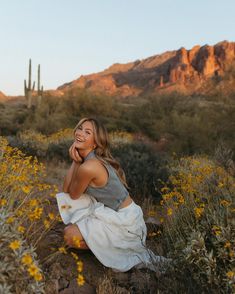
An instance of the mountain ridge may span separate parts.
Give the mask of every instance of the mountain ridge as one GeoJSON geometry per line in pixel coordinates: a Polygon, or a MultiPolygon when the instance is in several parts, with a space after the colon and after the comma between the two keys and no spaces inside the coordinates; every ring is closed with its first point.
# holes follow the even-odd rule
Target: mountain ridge
{"type": "Polygon", "coordinates": [[[162,93],[172,91],[177,91],[190,94],[196,92],[200,92],[207,80],[213,77],[222,77],[229,65],[235,62],[235,42],[223,41],[211,46],[206,44],[202,46],[196,45],[188,50],[183,47],[177,50],[169,51],[146,58],[123,64],[119,63],[115,63],[106,69],[100,72],[87,75],[81,75],[78,79],[62,85],[57,88],[57,91],[65,94],[68,92],[76,92],[76,89],[85,89],[94,93],[101,93],[112,96],[118,96],[122,97],[137,96],[148,93],[162,93]]]}

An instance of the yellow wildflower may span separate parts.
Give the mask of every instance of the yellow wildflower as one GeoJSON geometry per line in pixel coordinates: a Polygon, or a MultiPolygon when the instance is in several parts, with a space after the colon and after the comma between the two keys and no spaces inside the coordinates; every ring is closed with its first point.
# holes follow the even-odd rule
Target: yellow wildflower
{"type": "Polygon", "coordinates": [[[149,211],[148,212],[148,216],[152,217],[155,216],[156,212],[155,214],[155,211],[151,210],[149,211]]]}
{"type": "Polygon", "coordinates": [[[160,219],[160,223],[163,223],[164,222],[164,218],[162,216],[160,219]]]}
{"type": "Polygon", "coordinates": [[[33,260],[31,256],[28,254],[27,254],[23,256],[21,260],[23,264],[29,265],[32,264],[33,260]]]}
{"type": "Polygon", "coordinates": [[[222,188],[224,185],[221,181],[218,185],[219,188],[222,188]]]}
{"type": "Polygon", "coordinates": [[[85,281],[84,277],[82,276],[84,275],[79,274],[77,278],[77,284],[80,286],[84,285],[85,281]]]}
{"type": "Polygon", "coordinates": [[[229,255],[232,259],[234,256],[234,251],[230,251],[229,254],[229,255]]]}
{"type": "Polygon", "coordinates": [[[28,269],[28,273],[29,271],[30,276],[35,276],[38,272],[39,270],[35,264],[34,264],[30,265],[30,267],[28,269]]]}
{"type": "Polygon", "coordinates": [[[6,199],[0,199],[0,206],[2,206],[6,205],[7,202],[6,199]]]}
{"type": "Polygon", "coordinates": [[[72,257],[76,260],[78,260],[78,258],[77,254],[76,254],[72,252],[71,253],[72,257]]]}
{"type": "Polygon", "coordinates": [[[45,219],[43,222],[46,229],[47,229],[51,226],[50,225],[49,221],[45,219]]]}
{"type": "Polygon", "coordinates": [[[184,196],[180,196],[179,198],[178,196],[178,200],[180,204],[184,204],[185,202],[184,198],[182,197],[184,196]]]}
{"type": "Polygon", "coordinates": [[[53,219],[54,221],[55,217],[54,213],[49,213],[48,216],[52,221],[53,219]]]}
{"type": "Polygon", "coordinates": [[[17,216],[22,216],[24,213],[24,211],[22,210],[18,210],[16,213],[17,216]]]}
{"type": "Polygon", "coordinates": [[[235,273],[232,271],[228,271],[226,274],[227,277],[231,279],[235,276],[235,273]]]}
{"type": "Polygon", "coordinates": [[[167,215],[169,216],[173,214],[173,212],[172,208],[168,208],[167,211],[167,215]]]}
{"type": "Polygon", "coordinates": [[[20,225],[20,227],[19,225],[17,229],[20,233],[24,233],[25,231],[25,227],[24,227],[20,225]]]}
{"type": "Polygon", "coordinates": [[[67,254],[67,252],[65,248],[66,247],[60,247],[58,250],[60,253],[67,254]]]}
{"type": "Polygon", "coordinates": [[[77,268],[78,272],[82,272],[83,268],[83,262],[82,261],[78,261],[77,264],[77,268]]]}
{"type": "Polygon", "coordinates": [[[167,187],[163,187],[162,189],[161,187],[161,192],[168,191],[170,189],[167,187]]]}
{"type": "Polygon", "coordinates": [[[13,222],[14,221],[14,217],[9,217],[6,221],[7,224],[9,224],[13,222]]]}
{"type": "Polygon", "coordinates": [[[217,226],[213,226],[212,228],[212,232],[217,236],[221,234],[221,228],[217,226]]]}
{"type": "Polygon", "coordinates": [[[31,187],[27,186],[23,186],[22,189],[22,190],[25,194],[29,194],[31,190],[31,187]]]}
{"type": "Polygon", "coordinates": [[[73,242],[75,246],[79,248],[80,246],[80,239],[78,237],[74,236],[73,238],[73,242]]]}
{"type": "Polygon", "coordinates": [[[41,273],[37,273],[33,276],[36,281],[41,281],[42,279],[43,278],[41,273]]]}
{"type": "Polygon", "coordinates": [[[21,242],[17,240],[14,241],[9,244],[9,247],[13,250],[15,250],[19,248],[21,244],[21,242]]]}
{"type": "Polygon", "coordinates": [[[224,246],[224,248],[230,248],[231,247],[231,243],[228,241],[227,241],[224,246]]]}
{"type": "Polygon", "coordinates": [[[32,207],[39,205],[38,204],[38,200],[36,199],[31,199],[29,202],[29,206],[32,207]]]}
{"type": "Polygon", "coordinates": [[[231,203],[229,201],[225,200],[221,200],[220,203],[221,205],[225,206],[229,206],[231,203]]]}
{"type": "Polygon", "coordinates": [[[194,208],[194,211],[196,218],[200,218],[204,211],[204,208],[202,207],[198,207],[194,208]]]}

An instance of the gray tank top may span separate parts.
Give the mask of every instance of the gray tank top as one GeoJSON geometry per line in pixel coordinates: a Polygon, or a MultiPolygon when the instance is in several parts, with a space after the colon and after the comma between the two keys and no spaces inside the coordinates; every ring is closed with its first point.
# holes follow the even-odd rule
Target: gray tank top
{"type": "MultiPolygon", "coordinates": [[[[129,194],[127,190],[123,184],[120,180],[113,167],[108,163],[104,164],[102,163],[105,167],[108,173],[108,180],[106,184],[104,186],[100,187],[94,187],[88,186],[85,192],[86,193],[96,198],[97,201],[103,203],[104,205],[109,207],[117,211],[119,207],[124,200],[129,194]]],[[[84,162],[91,158],[95,158],[96,156],[94,151],[92,151],[84,158],[84,162]]]]}

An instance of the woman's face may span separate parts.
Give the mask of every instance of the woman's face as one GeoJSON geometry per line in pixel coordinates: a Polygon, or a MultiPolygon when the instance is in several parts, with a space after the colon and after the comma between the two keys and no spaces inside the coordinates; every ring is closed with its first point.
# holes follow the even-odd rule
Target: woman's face
{"type": "Polygon", "coordinates": [[[75,138],[76,146],[78,149],[85,150],[94,149],[96,146],[94,136],[94,131],[95,131],[91,122],[90,121],[86,121],[76,129],[75,134],[75,138]]]}

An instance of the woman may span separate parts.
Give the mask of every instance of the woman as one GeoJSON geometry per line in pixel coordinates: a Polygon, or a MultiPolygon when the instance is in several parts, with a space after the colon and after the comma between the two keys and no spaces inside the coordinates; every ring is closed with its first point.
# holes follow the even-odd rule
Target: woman
{"type": "Polygon", "coordinates": [[[111,155],[109,149],[108,135],[106,130],[95,118],[83,118],[77,125],[74,130],[74,134],[75,140],[69,150],[69,154],[73,161],[71,166],[66,175],[63,186],[63,193],[57,194],[57,200],[60,213],[65,224],[69,224],[65,229],[64,234],[64,238],[68,246],[83,249],[90,249],[102,264],[115,270],[125,272],[135,266],[142,267],[148,267],[155,270],[160,261],[167,261],[164,257],[156,256],[149,250],[145,247],[146,231],[146,227],[141,208],[133,201],[128,192],[124,173],[119,164],[111,155]]]}

